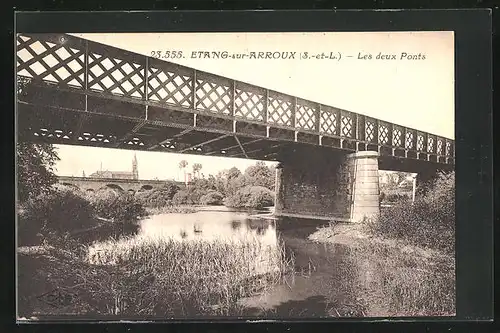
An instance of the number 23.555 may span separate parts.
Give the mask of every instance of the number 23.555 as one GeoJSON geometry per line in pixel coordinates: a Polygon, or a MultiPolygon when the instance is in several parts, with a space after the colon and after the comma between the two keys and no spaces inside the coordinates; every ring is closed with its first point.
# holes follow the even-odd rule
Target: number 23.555
{"type": "Polygon", "coordinates": [[[151,57],[164,59],[175,58],[182,58],[184,57],[182,51],[151,51],[151,57]]]}

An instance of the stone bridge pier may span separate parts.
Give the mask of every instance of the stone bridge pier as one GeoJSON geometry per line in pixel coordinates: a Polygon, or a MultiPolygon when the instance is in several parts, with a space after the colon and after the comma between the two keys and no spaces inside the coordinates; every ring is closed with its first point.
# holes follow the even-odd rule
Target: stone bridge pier
{"type": "Polygon", "coordinates": [[[366,151],[354,153],[332,152],[331,150],[327,152],[294,149],[280,155],[280,162],[276,172],[276,194],[275,215],[319,219],[329,219],[347,222],[361,222],[364,218],[377,217],[380,211],[379,200],[378,152],[366,151]]]}

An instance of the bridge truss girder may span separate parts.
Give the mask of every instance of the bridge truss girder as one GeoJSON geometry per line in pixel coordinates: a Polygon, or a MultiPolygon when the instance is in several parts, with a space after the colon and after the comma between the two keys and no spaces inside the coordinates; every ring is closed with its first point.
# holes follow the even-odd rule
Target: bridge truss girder
{"type": "Polygon", "coordinates": [[[280,150],[302,145],[333,148],[344,151],[376,150],[382,155],[400,159],[414,159],[441,164],[454,165],[454,141],[449,139],[284,94],[241,82],[67,35],[17,35],[17,79],[26,83],[18,92],[18,132],[20,140],[44,141],[56,143],[155,151],[177,152],[251,158],[275,159],[280,150]]]}

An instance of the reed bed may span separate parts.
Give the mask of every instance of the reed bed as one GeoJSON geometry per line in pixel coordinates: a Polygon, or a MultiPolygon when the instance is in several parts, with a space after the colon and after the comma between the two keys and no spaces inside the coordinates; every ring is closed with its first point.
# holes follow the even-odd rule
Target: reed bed
{"type": "Polygon", "coordinates": [[[94,304],[94,312],[101,314],[112,314],[127,317],[138,315],[160,317],[239,315],[242,311],[237,301],[243,297],[251,296],[281,282],[284,275],[292,269],[293,263],[290,259],[286,259],[282,242],[276,246],[265,245],[250,237],[237,240],[197,241],[182,241],[160,238],[135,237],[98,243],[88,246],[82,256],[82,263],[74,268],[90,296],[88,300],[94,304]]]}

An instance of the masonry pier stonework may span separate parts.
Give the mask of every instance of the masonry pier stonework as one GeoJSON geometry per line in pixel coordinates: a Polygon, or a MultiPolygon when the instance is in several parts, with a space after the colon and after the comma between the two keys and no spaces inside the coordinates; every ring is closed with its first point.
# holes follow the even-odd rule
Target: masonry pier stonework
{"type": "Polygon", "coordinates": [[[318,219],[332,219],[347,222],[361,222],[364,218],[377,217],[379,213],[378,156],[378,152],[364,151],[350,154],[340,153],[333,153],[325,154],[324,152],[307,150],[301,151],[297,150],[281,157],[281,161],[276,170],[276,192],[275,215],[280,216],[298,217],[318,219]]]}

